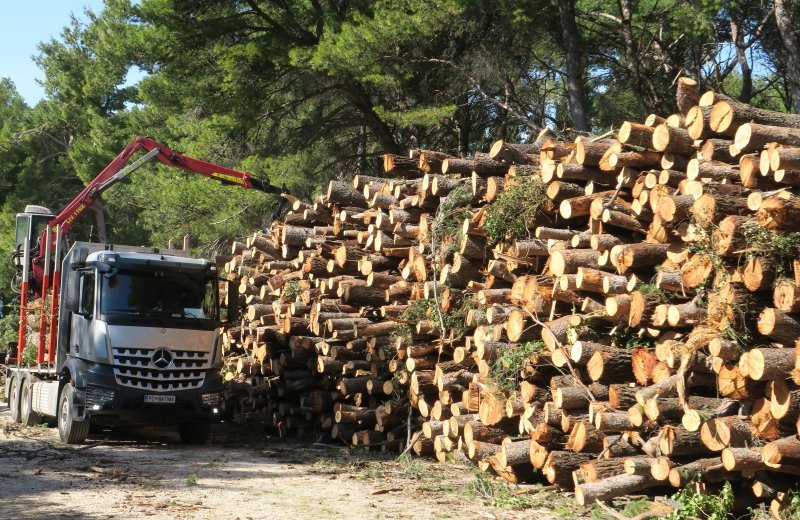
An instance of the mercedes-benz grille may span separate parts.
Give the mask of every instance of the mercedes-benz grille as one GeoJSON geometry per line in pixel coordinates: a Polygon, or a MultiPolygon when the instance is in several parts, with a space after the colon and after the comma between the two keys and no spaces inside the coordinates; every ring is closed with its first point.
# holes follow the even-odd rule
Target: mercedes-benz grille
{"type": "Polygon", "coordinates": [[[206,371],[210,366],[210,353],[201,351],[175,350],[164,348],[126,348],[114,347],[113,352],[113,367],[115,379],[119,385],[158,392],[189,390],[199,388],[203,383],[206,371]],[[169,363],[164,363],[165,355],[168,359],[169,363]]]}

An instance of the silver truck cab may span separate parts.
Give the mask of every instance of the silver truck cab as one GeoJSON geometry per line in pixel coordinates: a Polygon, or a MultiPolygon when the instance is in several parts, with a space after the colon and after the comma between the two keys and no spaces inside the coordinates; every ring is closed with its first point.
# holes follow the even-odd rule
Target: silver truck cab
{"type": "Polygon", "coordinates": [[[63,439],[85,437],[89,422],[109,426],[132,425],[177,425],[184,442],[204,442],[208,437],[210,421],[219,413],[221,394],[218,293],[215,266],[204,260],[162,253],[157,250],[78,242],[66,253],[61,270],[62,297],[59,316],[56,370],[60,376],[58,382],[39,382],[33,384],[33,410],[46,416],[57,416],[63,439]]]}

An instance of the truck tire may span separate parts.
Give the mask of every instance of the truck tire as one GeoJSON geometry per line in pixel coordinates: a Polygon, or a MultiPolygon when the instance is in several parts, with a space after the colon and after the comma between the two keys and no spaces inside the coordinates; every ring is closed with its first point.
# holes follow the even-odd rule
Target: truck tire
{"type": "Polygon", "coordinates": [[[42,416],[33,410],[32,404],[33,392],[33,382],[28,378],[22,385],[21,398],[20,396],[21,423],[25,426],[34,426],[40,424],[42,421],[42,416]]]}
{"type": "Polygon", "coordinates": [[[61,391],[58,404],[58,425],[59,435],[62,441],[68,444],[79,444],[84,442],[89,433],[90,421],[87,420],[81,421],[73,419],[73,389],[70,384],[66,384],[61,391]]]}
{"type": "Polygon", "coordinates": [[[203,444],[209,441],[211,430],[210,422],[194,422],[192,423],[181,423],[178,427],[180,437],[182,442],[186,444],[203,444]]]}
{"type": "Polygon", "coordinates": [[[11,421],[15,423],[21,422],[20,403],[20,394],[19,390],[18,377],[14,377],[11,381],[9,389],[9,407],[11,411],[11,421]]]}

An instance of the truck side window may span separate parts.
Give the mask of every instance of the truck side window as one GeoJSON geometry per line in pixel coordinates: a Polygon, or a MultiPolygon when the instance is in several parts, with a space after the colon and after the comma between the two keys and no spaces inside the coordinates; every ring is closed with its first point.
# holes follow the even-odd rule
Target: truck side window
{"type": "Polygon", "coordinates": [[[94,314],[94,300],[95,278],[94,273],[83,273],[81,280],[81,305],[80,309],[82,314],[89,315],[94,314]]]}

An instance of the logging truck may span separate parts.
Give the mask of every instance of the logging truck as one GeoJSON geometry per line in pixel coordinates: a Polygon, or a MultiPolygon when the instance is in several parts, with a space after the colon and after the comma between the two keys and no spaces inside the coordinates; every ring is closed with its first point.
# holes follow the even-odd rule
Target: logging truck
{"type": "Polygon", "coordinates": [[[57,425],[61,440],[69,444],[84,443],[92,423],[108,427],[132,425],[177,425],[183,443],[202,443],[208,439],[211,423],[220,412],[221,398],[218,279],[215,265],[205,260],[189,258],[181,251],[80,242],[66,246],[66,234],[73,223],[106,190],[152,159],[226,183],[276,194],[286,192],[248,174],[181,155],[145,137],[136,137],[81,193],[56,216],[44,206],[29,206],[16,216],[16,232],[12,260],[18,272],[14,285],[19,294],[20,314],[17,345],[4,360],[9,367],[5,393],[13,420],[29,426],[45,422],[57,425]],[[22,362],[26,350],[36,353],[36,361],[22,362]],[[146,153],[126,166],[137,151],[146,153]]]}

